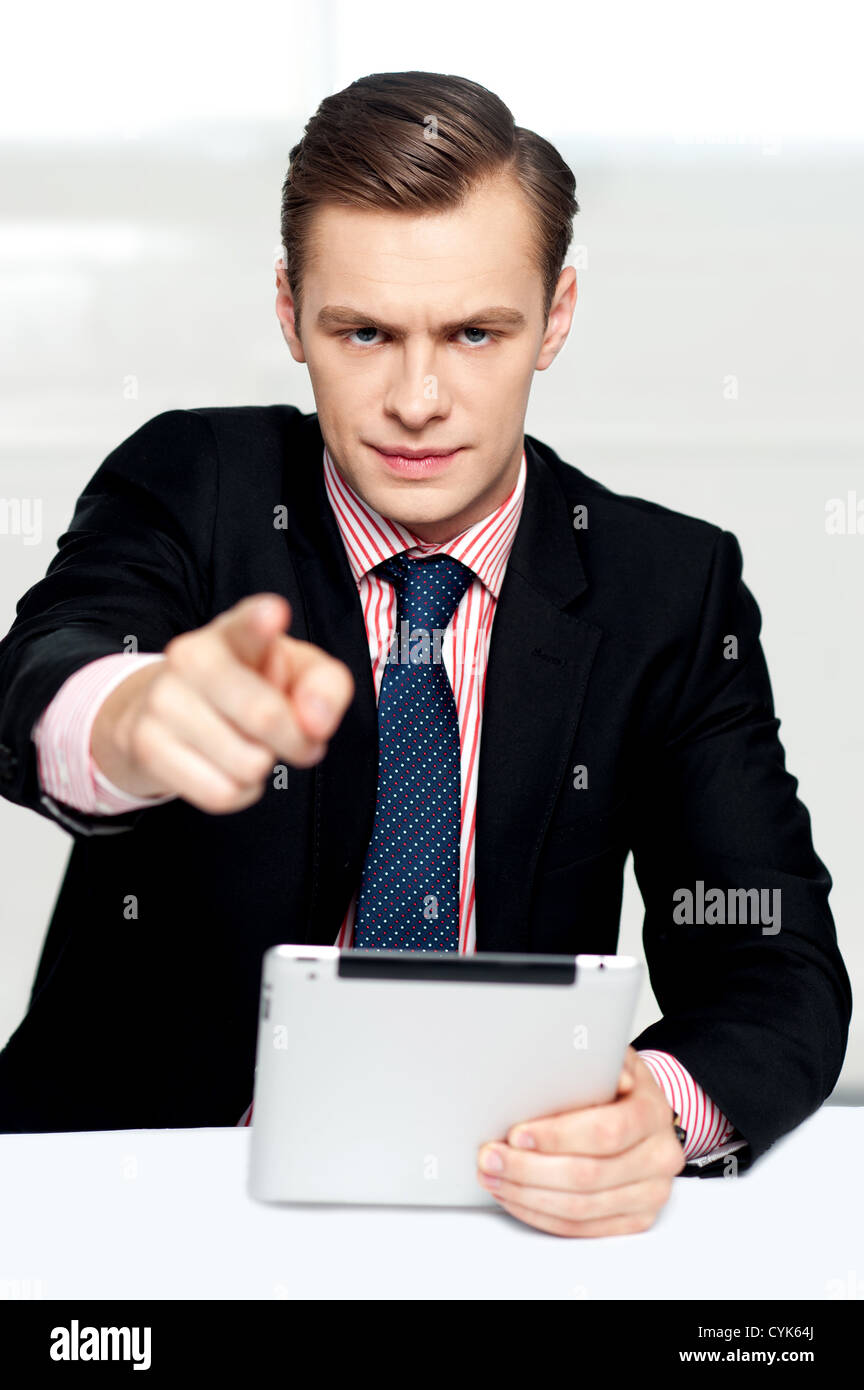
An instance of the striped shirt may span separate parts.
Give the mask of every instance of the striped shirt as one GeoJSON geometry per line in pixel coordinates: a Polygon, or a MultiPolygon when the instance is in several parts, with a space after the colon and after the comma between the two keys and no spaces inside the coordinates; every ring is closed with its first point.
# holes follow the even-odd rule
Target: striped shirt
{"type": "MultiPolygon", "coordinates": [[[[442,553],[462,561],[474,574],[443,636],[441,654],[454,694],[459,725],[462,799],[460,858],[459,952],[473,954],[476,949],[474,869],[478,759],[488,653],[495,609],[516,529],[520,520],[527,472],[524,449],[515,486],[497,509],[450,540],[439,544],[424,542],[404,526],[382,516],[358,496],[339,475],[325,447],[324,474],[328,498],[336,516],[362,606],[377,697],[396,627],[396,591],[391,581],[371,571],[384,560],[403,551],[408,558],[420,558],[442,553]]],[[[357,899],[356,891],[344,918],[335,945],[351,947],[357,899]]]]}
{"type": "MultiPolygon", "coordinates": [[[[441,654],[454,694],[460,731],[461,789],[459,951],[475,953],[475,845],[477,777],[487,663],[496,606],[523,503],[527,472],[524,448],[514,489],[495,510],[445,543],[425,542],[401,524],[380,514],[352,489],[337,469],[325,445],[323,453],[324,482],[361,602],[377,696],[396,628],[396,593],[391,581],[372,571],[383,561],[400,552],[413,559],[442,552],[459,560],[475,574],[446,629],[441,654]]],[[[160,804],[173,796],[136,798],[114,786],[97,767],[90,752],[90,732],[101,702],[132,670],[162,657],[160,653],[111,654],[92,661],[68,678],[33,727],[40,782],[48,795],[87,814],[109,814],[160,804]]],[[[688,1134],[684,1150],[687,1160],[717,1157],[742,1146],[745,1141],[727,1142],[734,1128],[676,1058],[652,1048],[639,1052],[688,1134]]],[[[354,892],[333,944],[346,949],[352,945],[358,891],[354,892]]],[[[236,1124],[250,1125],[253,1107],[251,1102],[236,1124]]]]}

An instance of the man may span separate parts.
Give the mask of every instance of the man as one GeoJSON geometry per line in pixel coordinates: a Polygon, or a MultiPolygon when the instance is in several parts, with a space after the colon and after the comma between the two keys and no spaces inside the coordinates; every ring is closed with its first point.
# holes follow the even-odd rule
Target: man
{"type": "Polygon", "coordinates": [[[646,501],[612,494],[523,430],[533,372],[549,367],[566,340],[576,300],[576,272],[563,264],[576,210],[573,175],[550,144],[520,128],[494,94],[462,78],[410,72],[370,76],[325,100],[293,154],[283,196],[277,314],[292,357],[308,367],[318,411],[306,416],[288,405],[169,411],[149,421],[105,459],[85,490],[45,577],[25,594],[0,652],[0,775],[5,796],[61,823],[76,837],[24,1019],[0,1057],[0,1127],[10,1130],[225,1125],[249,1116],[262,951],[280,941],[417,949],[614,953],[618,939],[623,865],[630,850],[645,903],[645,952],[662,1017],[629,1048],[615,1102],[540,1120],[528,1115],[478,1156],[478,1177],[520,1221],[557,1235],[592,1236],[647,1230],[668,1198],[675,1175],[742,1170],[822,1103],[835,1084],[845,1052],[852,997],[827,900],[830,884],[779,744],[755,601],[741,581],[741,553],[733,534],[646,501]]]}

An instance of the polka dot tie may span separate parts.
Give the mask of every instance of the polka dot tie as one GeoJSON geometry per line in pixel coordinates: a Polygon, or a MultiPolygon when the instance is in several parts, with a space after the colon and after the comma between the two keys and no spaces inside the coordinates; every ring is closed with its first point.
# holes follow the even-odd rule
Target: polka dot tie
{"type": "Polygon", "coordinates": [[[397,598],[396,629],[382,677],[378,700],[379,764],[375,818],[358,895],[354,934],[354,949],[429,950],[458,950],[461,804],[460,736],[454,695],[441,654],[444,632],[474,576],[470,568],[444,553],[417,560],[399,554],[375,567],[395,585],[397,598]]]}

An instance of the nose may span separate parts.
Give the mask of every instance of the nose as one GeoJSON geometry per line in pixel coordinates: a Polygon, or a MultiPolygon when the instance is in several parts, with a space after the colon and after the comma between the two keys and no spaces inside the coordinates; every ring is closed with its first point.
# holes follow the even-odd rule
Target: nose
{"type": "Polygon", "coordinates": [[[442,370],[443,365],[431,345],[417,342],[403,345],[401,351],[393,354],[390,380],[385,395],[384,407],[400,418],[407,428],[420,431],[429,421],[445,416],[449,410],[449,394],[442,370]]]}

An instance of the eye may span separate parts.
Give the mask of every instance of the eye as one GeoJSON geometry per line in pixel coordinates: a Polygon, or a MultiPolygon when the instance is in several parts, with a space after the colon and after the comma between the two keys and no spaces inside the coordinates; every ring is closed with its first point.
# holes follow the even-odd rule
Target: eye
{"type": "MultiPolygon", "coordinates": [[[[349,340],[356,334],[361,334],[365,333],[373,335],[379,331],[373,325],[367,325],[355,330],[351,330],[342,336],[349,340]]],[[[359,344],[354,345],[364,346],[373,345],[367,339],[359,344]]]]}
{"type": "MultiPolygon", "coordinates": [[[[488,330],[473,326],[468,326],[458,331],[468,334],[476,334],[485,335],[490,341],[494,339],[495,335],[488,330]]],[[[485,345],[476,341],[471,341],[470,346],[483,346],[485,345]]]]}

